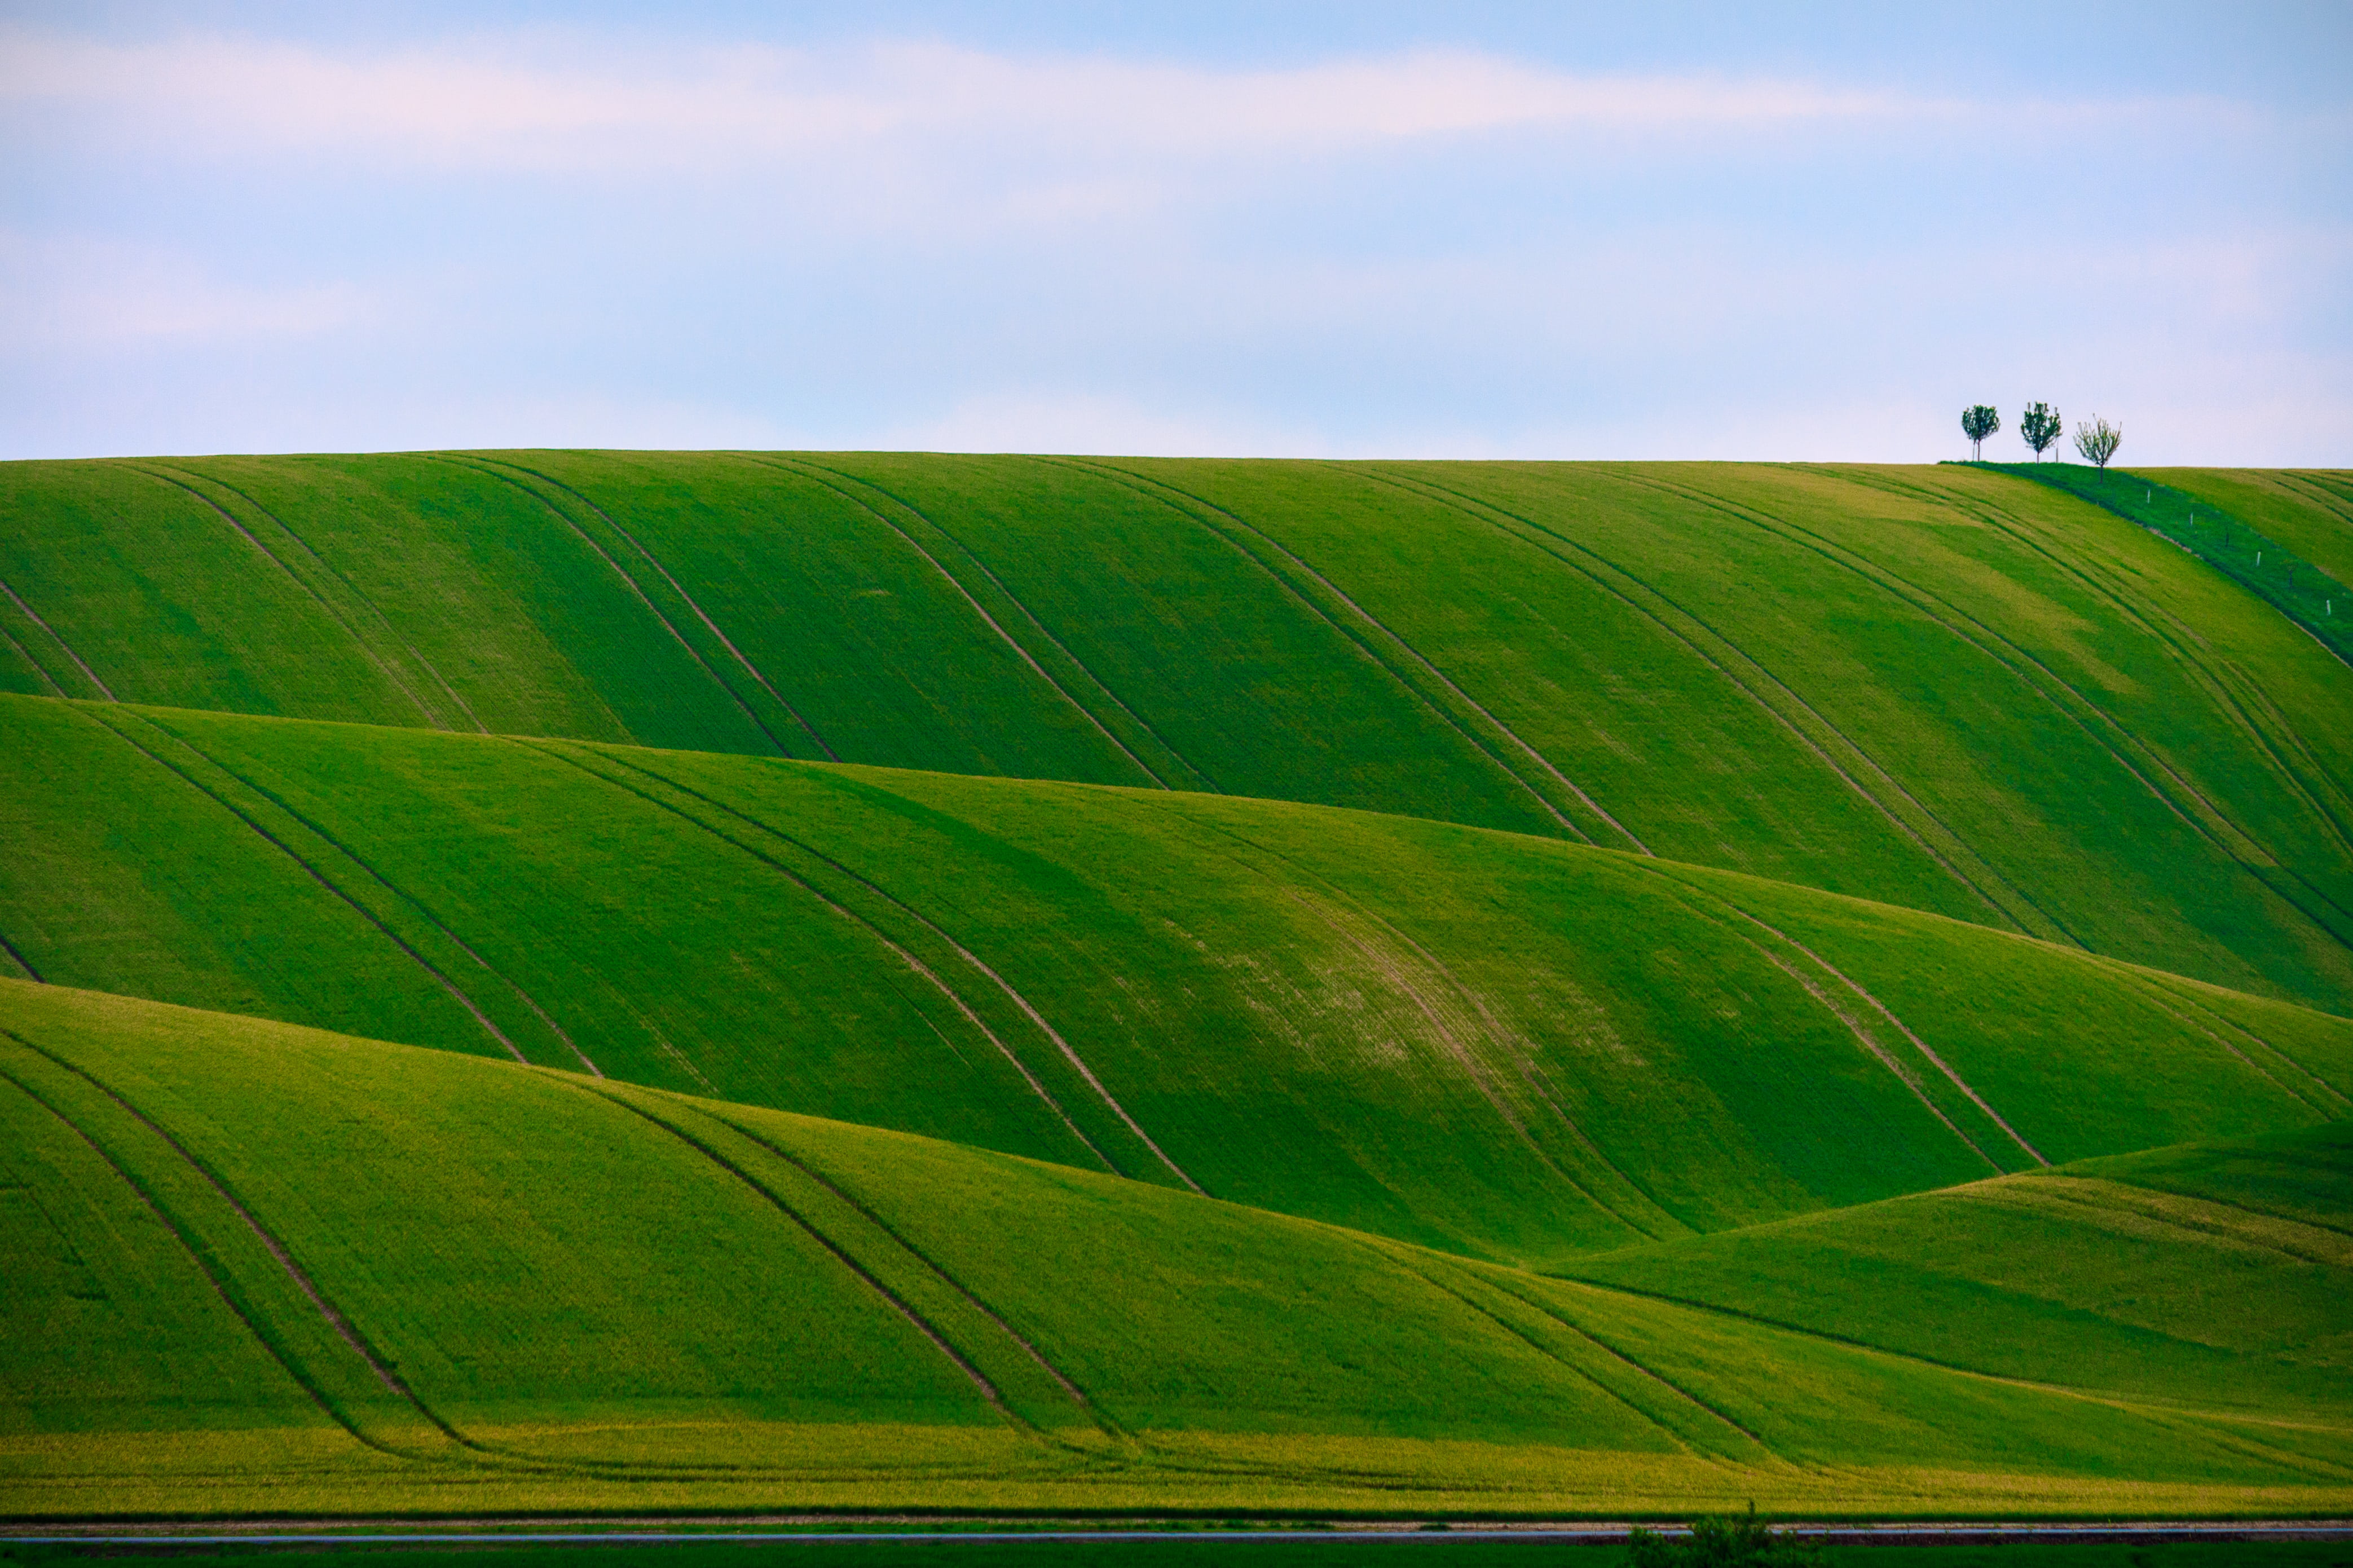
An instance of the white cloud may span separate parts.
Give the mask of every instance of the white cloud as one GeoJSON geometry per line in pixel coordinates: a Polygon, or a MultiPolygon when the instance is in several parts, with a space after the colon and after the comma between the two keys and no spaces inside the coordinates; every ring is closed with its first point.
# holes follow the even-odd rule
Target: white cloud
{"type": "Polygon", "coordinates": [[[1582,76],[1476,52],[1430,50],[1276,69],[1226,70],[1088,57],[1015,57],[936,44],[884,44],[818,52],[765,47],[613,49],[529,37],[375,54],[332,53],[290,44],[224,37],[126,46],[20,29],[0,33],[0,107],[78,137],[132,141],[169,155],[278,154],[365,159],[447,170],[695,173],[889,145],[953,145],[976,134],[1028,144],[1059,162],[1084,163],[1109,156],[1176,158],[1322,154],[1427,139],[1510,132],[1718,135],[1817,126],[1972,120],[2011,126],[2067,117],[2229,112],[2216,104],[1988,105],[1767,78],[1582,76]]]}

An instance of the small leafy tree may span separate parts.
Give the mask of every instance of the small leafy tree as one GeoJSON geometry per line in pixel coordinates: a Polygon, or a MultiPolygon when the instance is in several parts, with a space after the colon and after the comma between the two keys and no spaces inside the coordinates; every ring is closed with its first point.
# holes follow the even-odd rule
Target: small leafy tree
{"type": "Polygon", "coordinates": [[[2029,405],[2021,416],[2020,427],[2021,435],[2035,454],[2036,460],[2042,460],[2045,452],[2060,439],[2063,429],[2060,415],[2044,403],[2037,402],[2029,405]]]}
{"type": "Polygon", "coordinates": [[[1973,460],[1981,458],[1981,442],[2000,430],[2000,420],[1997,411],[1990,405],[1978,405],[1966,409],[1961,416],[1961,426],[1965,435],[1972,442],[1973,460]]]}
{"type": "Polygon", "coordinates": [[[2122,434],[2120,426],[2112,426],[2105,419],[2095,416],[2093,422],[2078,424],[2074,439],[2076,447],[2084,458],[2103,470],[2120,445],[2122,434]]]}
{"type": "Polygon", "coordinates": [[[1820,1543],[1774,1530],[1757,1519],[1753,1501],[1746,1514],[1696,1520],[1688,1537],[1678,1542],[1640,1527],[1630,1533],[1632,1568],[1820,1568],[1826,1561],[1820,1543]]]}

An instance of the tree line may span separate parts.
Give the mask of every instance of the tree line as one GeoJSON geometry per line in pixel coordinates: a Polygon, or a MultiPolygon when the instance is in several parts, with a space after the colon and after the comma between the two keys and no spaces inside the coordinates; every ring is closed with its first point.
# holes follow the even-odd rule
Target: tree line
{"type": "MultiPolygon", "coordinates": [[[[2121,444],[2122,427],[2096,416],[2090,421],[2077,423],[2073,444],[2085,460],[2104,469],[2121,444]]],[[[2038,401],[2028,405],[2021,416],[2019,432],[2039,462],[2062,437],[2063,424],[2058,411],[2038,401]]],[[[2000,418],[1993,405],[1977,405],[1963,410],[1960,427],[1972,445],[1972,460],[1981,460],[1982,442],[2001,429],[2000,418]]]]}

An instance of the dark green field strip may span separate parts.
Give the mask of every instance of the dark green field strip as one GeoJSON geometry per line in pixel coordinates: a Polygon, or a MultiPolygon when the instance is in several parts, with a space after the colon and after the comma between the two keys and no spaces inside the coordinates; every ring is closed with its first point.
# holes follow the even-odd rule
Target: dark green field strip
{"type": "MultiPolygon", "coordinates": [[[[2156,623],[2165,618],[2166,606],[2148,594],[2147,557],[2167,553],[2125,533],[2108,542],[2144,558],[2130,563],[2137,569],[2126,574],[2097,566],[2101,552],[2084,548],[2094,541],[2071,515],[2063,531],[2051,529],[2040,542],[2027,537],[2026,529],[2052,521],[2017,505],[2016,487],[2000,487],[1993,498],[1965,498],[1969,515],[1989,531],[2031,544],[2033,555],[2056,570],[2041,574],[2041,589],[2058,604],[2075,596],[2077,609],[2105,616],[2119,614],[2151,635],[2119,650],[2139,656],[2132,671],[2136,685],[2145,683],[2174,700],[2127,710],[2127,723],[2103,725],[2101,735],[2085,735],[2105,750],[2130,779],[2121,799],[2098,797],[2102,809],[2111,812],[2159,784],[2170,785],[2180,800],[2168,803],[2178,814],[2217,821],[2211,791],[2202,792],[2189,780],[2191,770],[2159,753],[2153,767],[2135,763],[2120,742],[2125,735],[2142,735],[2161,742],[2172,732],[2194,728],[2203,742],[2185,749],[2199,754],[2199,766],[2211,773],[2217,759],[2233,761],[2237,770],[2225,794],[2246,795],[2249,783],[2258,785],[2253,805],[2280,819],[2284,815],[2265,803],[2261,792],[2265,779],[2286,785],[2292,796],[2301,788],[2293,775],[2281,771],[2267,741],[2244,721],[2244,707],[2193,658],[2185,659],[2185,644],[2156,623]],[[2151,669],[2147,653],[2152,649],[2185,665],[2194,678],[2191,687],[2174,695],[2163,691],[2169,679],[2162,659],[2151,669]],[[2214,746],[2218,731],[2252,743],[2232,759],[2230,750],[2214,746]],[[2089,588],[2098,596],[2086,605],[2070,584],[2089,588]],[[2183,717],[2202,711],[2211,717],[2202,724],[2184,725],[2183,717]]],[[[2052,675],[2042,694],[2048,701],[2101,692],[2107,702],[2126,703],[2132,689],[2120,687],[2116,669],[2094,664],[2072,683],[2052,675]]],[[[2317,847],[2322,864],[2341,857],[2342,842],[2325,813],[2316,818],[2308,796],[2290,802],[2284,818],[2288,830],[2307,836],[2316,829],[2325,836],[2317,847]]],[[[1903,531],[1886,530],[1865,535],[1850,514],[1856,509],[1843,505],[1825,510],[1815,524],[1818,531],[1842,530],[1861,547],[1883,556],[1903,531]]],[[[2261,873],[2272,868],[2273,850],[2247,855],[2242,826],[2222,821],[2223,847],[2261,873]]],[[[2046,632],[2036,639],[2049,647],[2048,662],[2015,658],[2011,661],[2024,675],[2037,663],[2079,662],[2068,654],[2066,640],[2051,638],[2046,632]]],[[[2022,584],[2039,581],[2034,561],[2010,553],[2000,558],[2005,575],[2022,584]]],[[[1929,487],[1867,473],[1868,479],[1909,496],[1928,493],[1929,487]]],[[[1970,575],[1947,564],[1932,574],[1940,581],[1966,586],[1970,575]]],[[[2154,819],[2135,832],[2135,840],[2147,842],[2168,825],[2154,819]]],[[[2056,777],[2063,771],[2049,764],[2055,753],[2033,752],[2056,777]]],[[[1974,615],[1976,624],[1991,633],[1988,614],[1974,615]]],[[[2309,656],[2290,651],[2289,668],[2309,656]]],[[[2022,656],[2026,650],[2014,639],[2004,639],[2022,656]]],[[[2246,630],[2263,633],[2260,619],[2246,630]]],[[[2017,621],[2011,608],[2000,619],[2017,621]]],[[[2278,829],[2282,819],[2264,826],[2278,829]]]]}
{"type": "MultiPolygon", "coordinates": [[[[1436,647],[1451,632],[1465,650],[1446,656],[1472,681],[1478,659],[1556,658],[1613,620],[1639,616],[1657,642],[1699,668],[1650,683],[1642,705],[1614,699],[1592,722],[1621,742],[1608,761],[1588,735],[1558,742],[1583,750],[1573,765],[1606,779],[1628,764],[1627,752],[1672,756],[1674,748],[1626,727],[1642,710],[1713,689],[1736,700],[1810,754],[1777,773],[1784,779],[1819,778],[1805,793],[1856,795],[1916,847],[1905,853],[1925,857],[1931,843],[1962,899],[1990,893],[2031,930],[2059,935],[2034,910],[2056,895],[2072,906],[2063,925],[2105,949],[2147,952],[2154,939],[2172,949],[2164,961],[2195,970],[2200,963],[2156,931],[2185,899],[2207,951],[2253,950],[2245,932],[2267,927],[2295,932],[2282,948],[2312,950],[2301,984],[2343,967],[2342,945],[2263,886],[2232,892],[2231,855],[2201,842],[2171,805],[2151,795],[2106,722],[2104,740],[2083,730],[2093,715],[2069,712],[2071,683],[2042,679],[2032,659],[1992,653],[2050,645],[2053,626],[2036,600],[2049,594],[2031,556],[2000,559],[1996,597],[1974,587],[1974,622],[1964,622],[1928,599],[1925,616],[1908,582],[1864,566],[1846,544],[1831,548],[1820,531],[1833,525],[1882,552],[1888,538],[1921,534],[1916,514],[1936,508],[1919,500],[1891,506],[1845,475],[1812,479],[1783,470],[1643,468],[1621,474],[1588,468],[1492,465],[1363,465],[1362,483],[1427,495],[1430,549],[1442,540],[1448,559],[1400,572],[1392,552],[1416,535],[1396,526],[1376,533],[1363,527],[1360,507],[1319,523],[1318,499],[1330,514],[1336,480],[1311,489],[1291,465],[1171,465],[1187,475],[1216,471],[1220,502],[1290,536],[1291,542],[1367,595],[1388,595],[1384,615],[1404,626],[1437,626],[1415,635],[1436,647]],[[1582,636],[1565,637],[1525,617],[1505,628],[1493,625],[1495,582],[1513,584],[1512,605],[1527,601],[1562,571],[1532,576],[1525,565],[1461,557],[1464,519],[1520,539],[1610,594],[1605,613],[1557,617],[1582,636]],[[1952,712],[1973,731],[2021,731],[1995,745],[1970,740],[1975,753],[1923,754],[1922,712],[1953,709],[1954,687],[1975,661],[1987,666],[1971,708],[1952,712]],[[1865,668],[1836,663],[1865,631],[1885,641],[1880,625],[1903,635],[1865,668]],[[2121,901],[2085,894],[2115,886],[2081,876],[2086,850],[2134,893],[2121,901]],[[2189,842],[2126,859],[2097,847],[2125,826],[2134,845],[2152,849],[2169,836],[2189,842]],[[1721,505],[1743,531],[1760,531],[1757,548],[1715,526],[1694,534],[1694,521],[1721,505]],[[1755,495],[1721,503],[1709,492],[1736,475],[1755,495]],[[1953,654],[1928,654],[1905,625],[1924,627],[1953,654]],[[1779,517],[1802,503],[1810,529],[1792,531],[1779,517]],[[1789,549],[1814,552],[1831,576],[1813,575],[1789,549]],[[2052,759],[2042,772],[2020,774],[2016,758],[2052,759]],[[1475,638],[1454,629],[1477,615],[1491,618],[1475,638]],[[1958,838],[1947,818],[1957,808],[1974,822],[1958,838]],[[2042,693],[2023,715],[2013,694],[2022,689],[2042,693]],[[2214,870],[2174,877],[2168,868],[2211,864],[2214,870]],[[1989,846],[2010,867],[1999,874],[1985,866],[1989,846]],[[1854,609],[1825,621],[1820,606],[1853,604],[1854,609]],[[1877,710],[1854,710],[1857,698],[1877,692],[1877,710]],[[1805,600],[1816,613],[1795,618],[1791,600],[1805,600]],[[1649,563],[1630,574],[1614,556],[1649,563]],[[2037,859],[2017,865],[2021,847],[2037,859]]],[[[1643,828],[1668,854],[1705,860],[1724,858],[1719,789],[1701,795],[1644,783],[1638,774],[1604,789],[1636,816],[1698,799],[1712,806],[1707,840],[1681,848],[1671,826],[1643,828]]],[[[1486,688],[1499,711],[1519,691],[1544,691],[1558,722],[1583,691],[1609,691],[1610,670],[1573,677],[1539,666],[1486,688]]],[[[1817,867],[1776,874],[1938,909],[1944,897],[1890,880],[1844,879],[1817,867]]],[[[1908,570],[1948,588],[1987,577],[1984,568],[1945,549],[1908,570]]],[[[2238,724],[2194,691],[2166,706],[2169,729],[2238,724]]],[[[1672,727],[1708,742],[1706,757],[1738,757],[1738,747],[1716,744],[1715,716],[1672,727]]],[[[2240,855],[2264,877],[2276,876],[2271,851],[2240,855]]],[[[1551,734],[1539,715],[1514,719],[1541,739],[1551,734]]],[[[2105,667],[2082,683],[2103,691],[2116,683],[2105,667]]],[[[2339,843],[2318,846],[2323,863],[2345,859],[2339,843]]],[[[2085,605],[2099,623],[2115,624],[2115,607],[2085,605]]],[[[1780,842],[1801,847],[1813,836],[1785,827],[1780,842]]],[[[2243,773],[2278,773],[2266,754],[2243,773]]],[[[2288,807],[2304,821],[2311,836],[2309,802],[2288,807]]],[[[1904,858],[1873,852],[1883,870],[1904,858]]],[[[2316,855],[2297,851],[2284,858],[2309,865],[2316,855]]],[[[2231,961],[2240,984],[2254,976],[2231,961]]],[[[2316,912],[2333,919],[2326,899],[2316,912]]]]}
{"type": "Polygon", "coordinates": [[[9,1431],[117,1426],[323,1422],[328,1418],[247,1321],[234,1298],[158,1205],[85,1129],[67,1118],[49,1096],[58,1090],[40,1058],[10,1038],[0,1044],[0,1215],[9,1267],[0,1272],[13,1353],[0,1359],[0,1405],[9,1431]],[[47,1084],[47,1093],[19,1076],[29,1072],[47,1084]]]}
{"type": "Polygon", "coordinates": [[[204,479],[163,463],[138,463],[134,470],[185,491],[212,511],[285,577],[301,587],[426,726],[440,729],[476,727],[436,670],[401,645],[378,609],[276,517],[232,486],[204,479]],[[273,536],[266,542],[257,529],[273,536]]]}
{"type": "Polygon", "coordinates": [[[2334,601],[2347,596],[2347,584],[2225,509],[2210,501],[2202,510],[2196,498],[2161,482],[2152,474],[2098,469],[2069,464],[2002,464],[2001,470],[2075,495],[2124,517],[2180,546],[2271,605],[2342,660],[2353,655],[2353,618],[2335,615],[2334,601]]]}
{"type": "MultiPolygon", "coordinates": [[[[2353,474],[2343,470],[2274,470],[2162,468],[2131,471],[2243,522],[2253,531],[2274,540],[2326,574],[2353,596],[2353,474]]],[[[2337,614],[2348,614],[2347,605],[2338,604],[2337,614]]]]}
{"type": "Polygon", "coordinates": [[[778,871],[843,915],[864,925],[940,990],[998,1049],[1095,1159],[1116,1173],[1152,1180],[1173,1179],[1200,1190],[1134,1120],[1062,1035],[1003,976],[917,910],[806,842],[709,795],[680,784],[660,763],[624,752],[572,749],[596,760],[582,763],[596,775],[669,810],[778,871]],[[909,941],[933,950],[926,966],[904,945],[909,941]],[[995,1014],[998,1028],[988,1028],[971,997],[995,1014]],[[1007,1040],[1034,1035],[1028,1052],[1017,1052],[1007,1040]],[[1090,1136],[1073,1120],[1073,1110],[1089,1124],[1090,1136]],[[745,828],[760,844],[736,836],[745,828]],[[943,970],[962,984],[942,982],[943,970]],[[1060,1098],[1040,1079],[1053,1079],[1060,1098]]]}

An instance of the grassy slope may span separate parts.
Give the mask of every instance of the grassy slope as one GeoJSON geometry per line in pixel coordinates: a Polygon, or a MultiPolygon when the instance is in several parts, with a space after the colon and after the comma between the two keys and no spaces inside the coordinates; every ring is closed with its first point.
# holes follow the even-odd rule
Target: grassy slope
{"type": "Polygon", "coordinates": [[[2353,1110],[2353,1024],[1936,917],[1556,840],[1282,803],[1,697],[0,938],[43,979],[532,1062],[887,1127],[1098,1169],[1501,1259],[1537,1259],[1923,1190],[2053,1160],[2312,1124],[2353,1110]]]}
{"type": "Polygon", "coordinates": [[[2353,1337],[2342,1310],[2353,1258],[2353,1124],[2342,1123],[2251,1142],[2197,1145],[2100,1159],[1823,1215],[1578,1260],[1568,1267],[1581,1279],[1736,1314],[1741,1321],[1778,1322],[1996,1376],[2112,1391],[2127,1397],[2289,1413],[2310,1398],[2321,1420],[2353,1376],[2353,1337]]]}
{"type": "Polygon", "coordinates": [[[2353,477],[2342,470],[2263,470],[2168,468],[2141,470],[2158,482],[2209,502],[2279,542],[2353,591],[2353,477]]]}
{"type": "Polygon", "coordinates": [[[2070,497],[1978,470],[1697,465],[1317,464],[892,457],[531,453],[5,465],[0,576],[45,626],[5,601],[6,682],[22,690],[332,718],[847,759],[873,764],[1198,789],[1357,806],[1629,847],[2023,931],[2222,984],[2353,1011],[2353,804],[2343,668],[2261,602],[2134,527],[2070,497]]]}
{"type": "MultiPolygon", "coordinates": [[[[483,1507],[1026,1501],[1037,1506],[1574,1507],[1716,1503],[1887,1509],[1932,1483],[1965,1507],[2343,1507],[2348,1486],[2344,1377],[2329,1365],[2292,1400],[2244,1395],[2221,1415],[2052,1393],[1589,1286],[1556,1281],[1167,1190],[897,1134],[129,999],[0,981],[0,1146],[19,1188],[40,1196],[54,1269],[11,1277],[12,1309],[58,1330],[0,1355],[0,1510],[483,1507]]],[[[2296,1301],[2298,1264],[2274,1263],[2296,1301]]]]}

